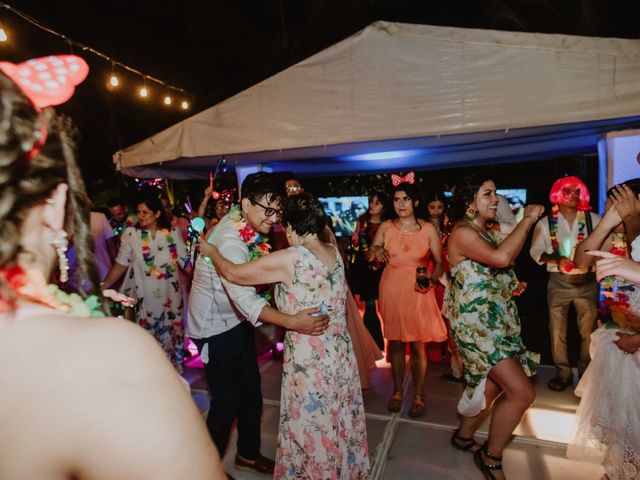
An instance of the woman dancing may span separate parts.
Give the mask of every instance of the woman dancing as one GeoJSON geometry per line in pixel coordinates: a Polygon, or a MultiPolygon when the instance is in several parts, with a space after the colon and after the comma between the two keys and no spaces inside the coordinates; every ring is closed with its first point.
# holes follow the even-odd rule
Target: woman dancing
{"type": "Polygon", "coordinates": [[[476,174],[467,177],[457,186],[453,204],[450,213],[453,220],[459,220],[450,236],[448,250],[451,272],[451,285],[448,291],[448,302],[452,332],[463,360],[467,386],[458,405],[461,421],[451,440],[453,447],[474,452],[475,462],[487,479],[505,479],[501,462],[502,454],[522,416],[535,399],[535,392],[527,377],[535,372],[539,356],[526,350],[521,340],[519,316],[513,295],[520,285],[512,269],[513,262],[523,246],[528,232],[543,212],[543,206],[531,205],[526,207],[523,219],[499,245],[496,235],[486,227],[487,221],[495,221],[498,202],[495,185],[491,177],[476,174]],[[474,434],[489,412],[493,412],[488,439],[480,449],[473,439],[474,434]]]}

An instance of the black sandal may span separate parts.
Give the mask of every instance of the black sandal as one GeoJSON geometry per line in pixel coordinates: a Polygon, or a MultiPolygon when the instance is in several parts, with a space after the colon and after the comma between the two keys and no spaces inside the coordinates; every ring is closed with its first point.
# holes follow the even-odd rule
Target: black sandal
{"type": "Polygon", "coordinates": [[[485,479],[490,480],[498,480],[492,473],[497,470],[502,470],[502,456],[495,456],[488,453],[488,442],[485,442],[479,450],[474,453],[474,462],[484,475],[485,479]],[[499,463],[488,464],[486,463],[486,459],[491,460],[499,463]],[[484,458],[482,457],[484,452],[484,458]]]}
{"type": "Polygon", "coordinates": [[[474,453],[480,449],[481,445],[476,442],[473,438],[465,438],[458,435],[459,429],[456,429],[453,434],[450,440],[452,446],[457,449],[463,451],[474,453]],[[478,447],[475,450],[474,447],[478,447]]]}

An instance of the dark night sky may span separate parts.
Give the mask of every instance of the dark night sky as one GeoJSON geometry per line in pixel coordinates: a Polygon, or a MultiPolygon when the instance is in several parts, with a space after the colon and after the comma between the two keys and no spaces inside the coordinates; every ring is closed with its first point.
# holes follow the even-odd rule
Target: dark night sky
{"type": "MultiPolygon", "coordinates": [[[[99,188],[116,185],[111,156],[114,151],[143,139],[268,77],[378,20],[400,21],[410,23],[610,37],[640,38],[640,1],[569,0],[446,0],[438,2],[423,0],[199,0],[176,2],[141,0],[99,2],[10,0],[10,5],[32,16],[53,29],[100,51],[121,62],[193,93],[196,101],[187,115],[176,107],[166,108],[157,100],[144,102],[134,96],[140,81],[138,77],[120,72],[123,88],[117,92],[109,92],[105,85],[112,65],[92,55],[73,50],[87,60],[91,68],[90,78],[79,89],[75,98],[61,109],[73,117],[81,133],[81,164],[89,182],[99,188]]],[[[16,61],[52,53],[66,53],[70,48],[61,40],[40,30],[5,10],[0,10],[0,20],[10,36],[10,42],[0,45],[2,59],[16,61]]]]}

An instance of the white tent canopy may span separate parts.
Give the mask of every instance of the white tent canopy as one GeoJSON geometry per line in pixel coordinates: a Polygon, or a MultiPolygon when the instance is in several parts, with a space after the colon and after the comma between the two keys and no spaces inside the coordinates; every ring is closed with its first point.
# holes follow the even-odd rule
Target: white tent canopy
{"type": "Polygon", "coordinates": [[[295,172],[340,173],[469,164],[475,162],[522,159],[555,153],[595,152],[597,141],[603,131],[640,126],[640,41],[453,28],[379,22],[246,90],[114,155],[117,168],[126,174],[143,177],[158,176],[185,178],[205,177],[219,156],[225,156],[230,165],[261,164],[273,170],[289,170],[295,172]]]}

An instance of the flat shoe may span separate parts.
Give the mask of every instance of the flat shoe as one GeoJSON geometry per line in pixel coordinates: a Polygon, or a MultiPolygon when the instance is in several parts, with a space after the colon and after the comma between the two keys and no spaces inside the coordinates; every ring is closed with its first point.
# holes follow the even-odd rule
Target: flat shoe
{"type": "Polygon", "coordinates": [[[388,402],[388,410],[395,413],[400,411],[402,407],[402,393],[400,392],[394,392],[388,402]]]}
{"type": "Polygon", "coordinates": [[[420,396],[415,396],[413,402],[412,406],[408,413],[409,416],[413,418],[417,418],[424,415],[426,410],[425,405],[424,399],[420,396]]]}
{"type": "Polygon", "coordinates": [[[563,391],[569,386],[573,383],[571,379],[564,380],[559,377],[555,377],[548,382],[548,388],[554,391],[563,391]]]}

